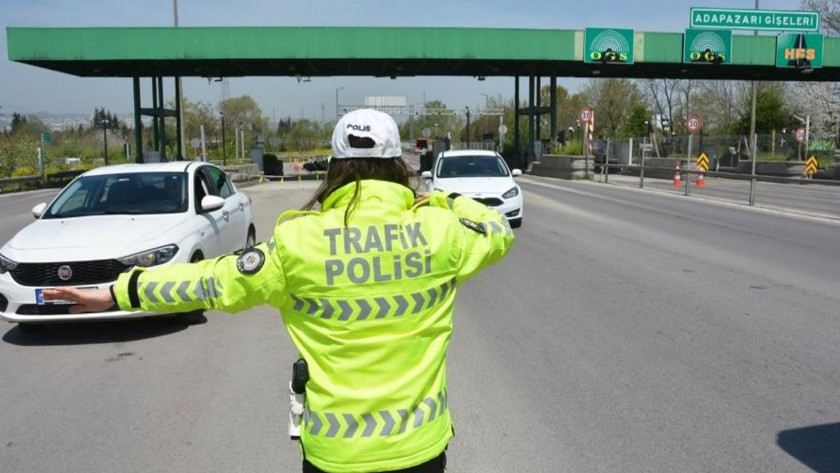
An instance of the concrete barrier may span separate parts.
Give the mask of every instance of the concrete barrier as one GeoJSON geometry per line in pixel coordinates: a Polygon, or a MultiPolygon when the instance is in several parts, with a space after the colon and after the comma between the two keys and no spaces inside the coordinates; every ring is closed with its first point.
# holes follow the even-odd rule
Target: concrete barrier
{"type": "MultiPolygon", "coordinates": [[[[565,156],[544,154],[538,162],[532,163],[530,174],[540,176],[557,178],[571,180],[585,179],[586,158],[582,156],[565,156]]],[[[589,157],[589,170],[592,174],[593,159],[589,157]]]]}

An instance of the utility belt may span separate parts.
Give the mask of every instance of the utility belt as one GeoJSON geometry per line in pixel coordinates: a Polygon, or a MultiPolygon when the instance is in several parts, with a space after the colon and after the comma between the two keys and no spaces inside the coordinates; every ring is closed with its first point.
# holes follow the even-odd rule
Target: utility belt
{"type": "Polygon", "coordinates": [[[303,359],[299,359],[293,365],[292,379],[289,384],[290,392],[289,431],[289,436],[294,440],[299,440],[305,409],[305,388],[309,378],[307,362],[303,359]]]}

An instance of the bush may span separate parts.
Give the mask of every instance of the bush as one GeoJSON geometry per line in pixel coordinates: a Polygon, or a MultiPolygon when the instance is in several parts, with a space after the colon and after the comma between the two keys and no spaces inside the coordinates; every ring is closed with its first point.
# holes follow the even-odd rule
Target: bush
{"type": "Polygon", "coordinates": [[[28,166],[22,166],[17,168],[12,172],[11,177],[37,176],[40,175],[39,170],[28,166]]]}

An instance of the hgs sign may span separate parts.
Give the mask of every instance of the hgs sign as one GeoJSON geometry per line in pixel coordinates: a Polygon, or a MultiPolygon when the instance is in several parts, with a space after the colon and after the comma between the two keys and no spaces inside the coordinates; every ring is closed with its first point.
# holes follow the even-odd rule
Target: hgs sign
{"type": "Polygon", "coordinates": [[[824,38],[822,34],[812,33],[782,33],[777,38],[777,49],[776,66],[782,68],[819,68],[823,67],[823,48],[824,38]]]}

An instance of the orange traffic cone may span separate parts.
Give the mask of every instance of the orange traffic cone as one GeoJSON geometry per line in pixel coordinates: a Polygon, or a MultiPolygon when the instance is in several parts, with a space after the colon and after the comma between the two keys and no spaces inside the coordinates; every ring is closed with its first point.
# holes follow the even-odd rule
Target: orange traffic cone
{"type": "Polygon", "coordinates": [[[681,185],[681,178],[679,165],[677,165],[675,173],[673,180],[673,187],[680,187],[681,185]]]}
{"type": "Polygon", "coordinates": [[[698,175],[696,182],[697,187],[700,188],[704,188],[705,186],[705,181],[702,173],[698,175]]]}

